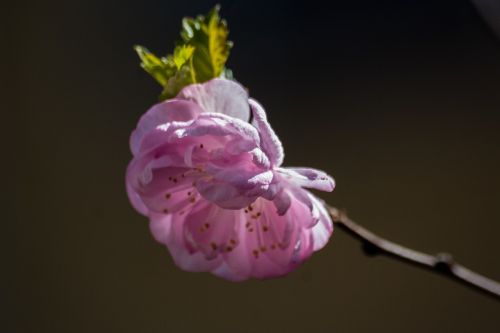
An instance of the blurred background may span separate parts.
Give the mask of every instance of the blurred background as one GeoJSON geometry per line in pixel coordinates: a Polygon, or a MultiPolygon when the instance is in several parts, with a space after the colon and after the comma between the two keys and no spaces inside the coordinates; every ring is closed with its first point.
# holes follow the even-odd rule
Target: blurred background
{"type": "MultiPolygon", "coordinates": [[[[2,130],[7,171],[4,175],[4,269],[0,292],[0,332],[468,332],[498,332],[500,325],[500,302],[436,275],[380,257],[364,257],[358,243],[337,229],[327,247],[286,278],[233,284],[206,274],[185,273],[175,267],[167,251],[150,237],[147,221],[131,208],[124,190],[124,172],[131,157],[127,140],[141,114],[154,104],[161,89],[141,68],[131,45],[141,44],[160,54],[169,53],[178,37],[182,17],[205,13],[216,3],[211,1],[24,1],[4,4],[6,35],[2,45],[5,69],[2,90],[5,95],[2,130]]],[[[434,0],[278,1],[220,1],[235,44],[228,64],[237,79],[266,107],[271,123],[285,144],[287,166],[305,165],[322,169],[334,176],[338,186],[332,194],[318,194],[332,204],[346,209],[354,220],[385,237],[426,252],[450,251],[463,265],[500,280],[500,148],[500,42],[495,33],[498,28],[497,1],[434,0]]]]}

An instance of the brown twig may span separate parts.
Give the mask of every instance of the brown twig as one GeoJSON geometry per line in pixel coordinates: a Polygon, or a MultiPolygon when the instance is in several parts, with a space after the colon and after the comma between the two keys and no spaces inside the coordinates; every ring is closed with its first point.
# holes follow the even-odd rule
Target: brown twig
{"type": "Polygon", "coordinates": [[[437,273],[443,275],[474,289],[500,300],[500,283],[472,271],[454,261],[451,255],[446,253],[440,253],[436,255],[431,255],[410,249],[382,238],[354,222],[348,217],[346,213],[334,207],[326,206],[336,226],[362,242],[364,252],[368,255],[374,255],[381,254],[386,255],[400,261],[408,263],[437,273]]]}

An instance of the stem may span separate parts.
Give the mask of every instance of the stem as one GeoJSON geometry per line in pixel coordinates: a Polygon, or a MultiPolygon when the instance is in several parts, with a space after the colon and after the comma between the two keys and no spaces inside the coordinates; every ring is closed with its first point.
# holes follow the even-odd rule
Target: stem
{"type": "Polygon", "coordinates": [[[365,254],[372,256],[379,254],[386,255],[394,259],[426,269],[445,276],[460,283],[500,300],[500,283],[479,274],[455,262],[450,254],[444,253],[440,253],[436,255],[431,255],[414,250],[387,240],[375,234],[356,223],[349,218],[346,213],[332,206],[325,205],[331,216],[335,225],[346,232],[353,237],[361,241],[365,254]]]}

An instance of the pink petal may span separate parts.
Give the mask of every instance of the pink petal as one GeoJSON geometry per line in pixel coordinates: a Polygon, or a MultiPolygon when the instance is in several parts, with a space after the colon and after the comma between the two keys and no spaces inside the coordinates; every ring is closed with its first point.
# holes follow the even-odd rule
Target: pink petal
{"type": "Polygon", "coordinates": [[[237,137],[243,138],[252,142],[257,146],[259,145],[260,139],[258,131],[252,126],[246,122],[239,119],[224,114],[214,113],[204,113],[197,118],[184,134],[184,136],[216,135],[220,136],[223,135],[233,135],[237,137]]]}
{"type": "Polygon", "coordinates": [[[238,119],[229,117],[222,114],[209,114],[205,113],[193,120],[188,122],[177,122],[162,124],[153,129],[142,138],[140,151],[145,152],[165,144],[174,144],[177,146],[181,143],[180,139],[186,140],[190,139],[205,144],[204,140],[212,141],[222,147],[231,142],[230,151],[235,153],[242,150],[251,151],[259,146],[260,139],[257,131],[253,126],[238,119]]]}
{"type": "Polygon", "coordinates": [[[165,245],[167,245],[171,239],[175,236],[173,234],[172,221],[172,217],[173,216],[169,215],[150,213],[150,220],[149,227],[152,234],[156,241],[165,245]]]}
{"type": "Polygon", "coordinates": [[[174,122],[161,124],[141,136],[141,141],[138,150],[144,153],[156,148],[170,144],[172,148],[178,151],[185,148],[180,145],[182,143],[185,145],[195,142],[202,143],[208,148],[210,144],[217,145],[221,147],[231,143],[228,147],[229,152],[236,153],[240,152],[244,150],[251,151],[259,146],[260,138],[257,131],[253,126],[238,119],[221,114],[213,114],[205,113],[192,120],[185,122],[174,122]]]}
{"type": "Polygon", "coordinates": [[[216,269],[218,267],[223,263],[222,257],[217,257],[211,260],[206,258],[202,252],[191,253],[187,252],[184,247],[178,245],[174,242],[170,242],[167,246],[172,257],[176,265],[180,268],[186,271],[193,272],[209,272],[216,269]]]}
{"type": "Polygon", "coordinates": [[[314,250],[313,246],[314,242],[311,232],[308,230],[303,230],[300,235],[300,239],[296,244],[292,257],[292,261],[298,264],[306,260],[313,254],[314,250]]]}
{"type": "Polygon", "coordinates": [[[249,118],[248,93],[241,85],[233,81],[225,79],[214,79],[202,84],[192,84],[182,89],[179,93],[176,98],[193,101],[199,105],[205,112],[214,113],[221,113],[247,122],[249,118]]]}
{"type": "Polygon", "coordinates": [[[147,216],[148,214],[148,209],[143,202],[140,196],[136,193],[128,181],[126,184],[127,195],[133,207],[141,214],[147,216]]]}
{"type": "Polygon", "coordinates": [[[206,164],[205,171],[216,179],[228,183],[237,188],[240,192],[250,196],[262,194],[269,186],[273,179],[274,175],[272,171],[257,167],[252,161],[243,159],[237,160],[235,159],[234,163],[227,163],[226,165],[222,165],[219,163],[216,164],[212,162],[206,164]]]}
{"type": "Polygon", "coordinates": [[[165,167],[153,169],[148,168],[149,179],[145,179],[139,175],[138,181],[130,182],[135,191],[144,196],[152,196],[161,193],[166,193],[185,189],[192,186],[192,183],[195,178],[195,174],[193,174],[189,168],[177,167],[165,167]]]}
{"type": "Polygon", "coordinates": [[[155,164],[155,160],[151,161],[148,165],[141,167],[140,160],[134,160],[129,166],[127,173],[127,186],[140,198],[140,202],[150,211],[167,214],[182,210],[192,202],[197,200],[199,196],[193,186],[193,182],[197,179],[198,173],[189,168],[171,167],[165,167],[155,168],[150,166],[155,164]]]}
{"type": "Polygon", "coordinates": [[[209,179],[204,179],[202,178],[196,182],[196,187],[200,194],[207,200],[216,204],[225,209],[240,209],[246,206],[255,200],[257,197],[249,197],[241,194],[237,187],[221,180],[209,179]]]}
{"type": "Polygon", "coordinates": [[[301,244],[302,234],[307,231],[302,225],[310,224],[311,216],[310,210],[304,205],[291,196],[291,204],[286,213],[282,217],[275,212],[270,205],[267,205],[264,222],[269,228],[269,232],[263,232],[266,242],[276,242],[279,246],[280,251],[271,251],[266,254],[274,261],[285,266],[290,270],[294,268],[306,258],[300,251],[305,248],[301,244]]]}
{"type": "Polygon", "coordinates": [[[184,231],[186,242],[193,251],[199,251],[203,253],[207,259],[212,259],[216,257],[220,254],[233,249],[238,243],[238,238],[235,231],[235,211],[223,209],[202,199],[186,216],[184,231]]]}
{"type": "Polygon", "coordinates": [[[252,219],[251,215],[255,216],[259,211],[262,215],[260,200],[253,205],[252,212],[248,211],[240,215],[240,218],[237,224],[237,231],[239,240],[239,244],[232,251],[225,254],[224,259],[228,267],[223,273],[229,274],[230,279],[245,277],[264,278],[285,275],[288,271],[288,261],[286,259],[287,255],[285,253],[285,265],[281,265],[266,255],[266,251],[274,251],[281,254],[284,250],[278,247],[280,245],[274,244],[274,250],[271,249],[271,245],[267,248],[266,243],[262,236],[263,231],[261,230],[262,226],[259,221],[263,215],[258,219],[252,219]]]}
{"type": "Polygon", "coordinates": [[[278,171],[286,177],[290,181],[302,187],[316,189],[329,192],[333,191],[335,184],[334,180],[328,175],[322,171],[310,168],[290,168],[280,168],[278,171]]]}
{"type": "Polygon", "coordinates": [[[213,270],[212,271],[213,274],[224,279],[235,282],[238,282],[246,280],[250,277],[240,274],[232,268],[224,261],[220,265],[213,270]]]}
{"type": "Polygon", "coordinates": [[[214,270],[222,264],[222,258],[215,258],[212,260],[208,260],[202,252],[191,253],[187,250],[184,241],[184,232],[185,216],[182,216],[178,215],[153,215],[150,219],[150,229],[156,240],[166,245],[173,259],[177,266],[184,270],[194,272],[202,272],[214,270]]]}
{"type": "Polygon", "coordinates": [[[184,162],[182,157],[187,147],[192,144],[197,142],[197,138],[184,138],[181,141],[178,135],[178,131],[182,131],[187,127],[191,125],[193,121],[187,122],[177,122],[167,123],[159,125],[142,136],[138,151],[135,156],[135,158],[140,158],[146,154],[154,152],[150,158],[157,158],[160,156],[168,156],[171,160],[174,156],[178,158],[177,162],[184,162]]]}
{"type": "Polygon", "coordinates": [[[190,210],[190,206],[194,203],[200,200],[200,195],[192,188],[187,188],[180,190],[176,189],[169,191],[164,191],[151,196],[142,195],[141,198],[145,205],[151,212],[167,214],[172,214],[183,211],[190,210]]]}
{"type": "Polygon", "coordinates": [[[291,204],[291,198],[288,192],[283,190],[282,190],[274,197],[273,202],[277,210],[278,215],[284,215],[288,210],[291,204]]]}
{"type": "Polygon", "coordinates": [[[319,208],[319,205],[315,205],[313,200],[315,197],[311,193],[304,189],[295,185],[288,189],[293,197],[298,201],[305,205],[309,209],[311,217],[310,219],[305,219],[301,221],[301,226],[305,228],[312,228],[317,224],[321,217],[321,212],[319,208]]]}
{"type": "Polygon", "coordinates": [[[219,276],[231,280],[245,280],[252,276],[252,266],[246,246],[246,227],[245,229],[246,218],[245,213],[241,210],[234,211],[234,214],[236,235],[238,243],[231,251],[227,251],[223,256],[225,265],[219,268],[213,273],[219,276]]]}
{"type": "Polygon", "coordinates": [[[132,133],[130,139],[130,143],[131,151],[135,156],[138,152],[144,135],[161,124],[174,121],[188,121],[195,118],[195,116],[203,111],[197,104],[183,100],[177,100],[173,99],[155,105],[144,114],[140,119],[136,128],[132,133]]]}
{"type": "Polygon", "coordinates": [[[203,167],[207,177],[202,177],[196,182],[196,186],[199,192],[208,200],[215,203],[224,208],[231,209],[239,209],[244,207],[251,203],[259,196],[266,192],[274,177],[274,173],[255,162],[254,156],[255,150],[249,153],[241,153],[237,155],[232,155],[223,149],[216,150],[218,151],[213,151],[210,160],[203,167]]]}
{"type": "Polygon", "coordinates": [[[259,103],[250,98],[249,103],[252,111],[253,117],[252,123],[259,131],[261,139],[261,145],[262,149],[268,156],[271,162],[275,166],[279,166],[283,163],[284,155],[283,147],[279,139],[272,128],[267,120],[267,117],[265,111],[259,103]]]}
{"type": "Polygon", "coordinates": [[[312,253],[312,240],[311,233],[299,227],[299,220],[311,218],[309,209],[299,202],[295,201],[285,215],[281,216],[277,214],[274,204],[269,200],[259,199],[244,212],[240,214],[237,225],[239,245],[231,252],[224,255],[227,266],[218,267],[215,274],[233,280],[240,280],[246,277],[264,278],[280,276],[286,274],[295,268],[312,253]]]}
{"type": "Polygon", "coordinates": [[[319,212],[319,221],[312,229],[312,235],[314,246],[313,250],[317,251],[324,247],[327,243],[334,229],[332,220],[325,207],[323,203],[313,195],[310,193],[308,193],[314,205],[319,212]]]}

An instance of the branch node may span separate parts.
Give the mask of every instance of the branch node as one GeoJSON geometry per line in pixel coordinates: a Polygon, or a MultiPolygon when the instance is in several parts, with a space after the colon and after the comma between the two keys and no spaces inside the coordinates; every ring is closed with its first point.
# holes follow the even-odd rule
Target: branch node
{"type": "Polygon", "coordinates": [[[438,271],[449,274],[451,273],[452,266],[453,266],[455,262],[451,254],[447,253],[438,253],[435,257],[434,268],[438,271]]]}
{"type": "Polygon", "coordinates": [[[330,214],[332,218],[333,222],[340,222],[341,218],[341,214],[344,213],[345,215],[345,213],[333,207],[329,207],[330,211],[330,214]]]}

